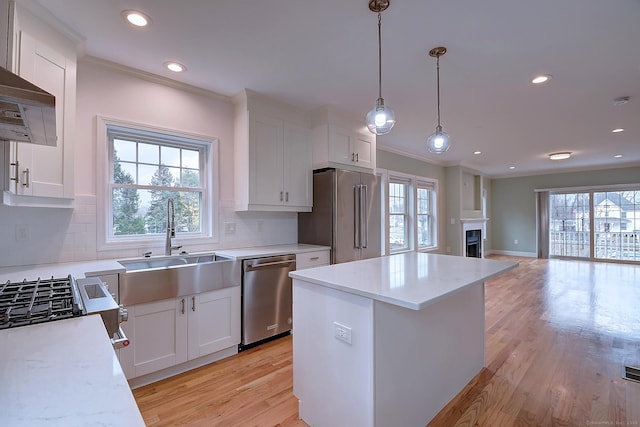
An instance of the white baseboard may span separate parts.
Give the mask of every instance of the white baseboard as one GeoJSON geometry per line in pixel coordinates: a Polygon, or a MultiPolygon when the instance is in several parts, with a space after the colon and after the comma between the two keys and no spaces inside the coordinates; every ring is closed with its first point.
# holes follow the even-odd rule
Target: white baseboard
{"type": "Polygon", "coordinates": [[[487,250],[487,255],[493,255],[491,254],[502,255],[515,256],[536,258],[537,254],[534,252],[509,251],[498,250],[489,250],[488,252],[487,250]]]}

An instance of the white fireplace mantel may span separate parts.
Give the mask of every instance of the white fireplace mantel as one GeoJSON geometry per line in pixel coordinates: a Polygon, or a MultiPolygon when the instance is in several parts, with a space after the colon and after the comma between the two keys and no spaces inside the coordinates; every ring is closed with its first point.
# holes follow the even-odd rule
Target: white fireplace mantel
{"type": "MultiPolygon", "coordinates": [[[[460,218],[460,222],[462,226],[461,240],[461,244],[462,256],[466,256],[466,232],[473,230],[481,230],[482,242],[486,239],[486,224],[489,218],[460,218]]],[[[484,245],[485,244],[481,243],[481,257],[484,258],[484,245]]]]}

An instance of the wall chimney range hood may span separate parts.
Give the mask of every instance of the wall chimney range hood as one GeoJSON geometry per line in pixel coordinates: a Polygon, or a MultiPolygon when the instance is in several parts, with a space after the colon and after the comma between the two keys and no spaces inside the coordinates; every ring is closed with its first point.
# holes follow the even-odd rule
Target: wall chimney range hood
{"type": "Polygon", "coordinates": [[[57,141],[56,128],[55,97],[49,93],[0,66],[0,140],[26,142],[40,145],[55,146],[57,141]]]}

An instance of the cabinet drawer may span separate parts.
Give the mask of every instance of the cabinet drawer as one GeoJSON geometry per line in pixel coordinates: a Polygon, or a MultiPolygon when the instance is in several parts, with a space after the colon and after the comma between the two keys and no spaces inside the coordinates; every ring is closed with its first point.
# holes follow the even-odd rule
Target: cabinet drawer
{"type": "Polygon", "coordinates": [[[300,270],[306,268],[321,266],[330,264],[329,250],[322,250],[320,251],[308,252],[296,254],[296,270],[300,270]]]}

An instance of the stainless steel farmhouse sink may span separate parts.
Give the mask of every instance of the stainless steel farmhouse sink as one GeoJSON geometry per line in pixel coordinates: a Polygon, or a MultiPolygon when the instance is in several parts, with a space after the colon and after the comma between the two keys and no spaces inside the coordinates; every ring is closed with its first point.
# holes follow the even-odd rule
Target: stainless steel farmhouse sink
{"type": "Polygon", "coordinates": [[[153,259],[149,258],[145,258],[119,261],[125,268],[127,272],[147,269],[168,267],[180,265],[203,263],[214,261],[215,257],[214,255],[188,255],[186,256],[172,257],[153,259]]]}
{"type": "Polygon", "coordinates": [[[119,274],[119,292],[120,304],[131,305],[196,294],[228,287],[239,286],[241,279],[241,265],[238,261],[226,259],[218,259],[213,255],[187,255],[183,256],[152,259],[144,258],[119,261],[127,271],[119,274]]]}

